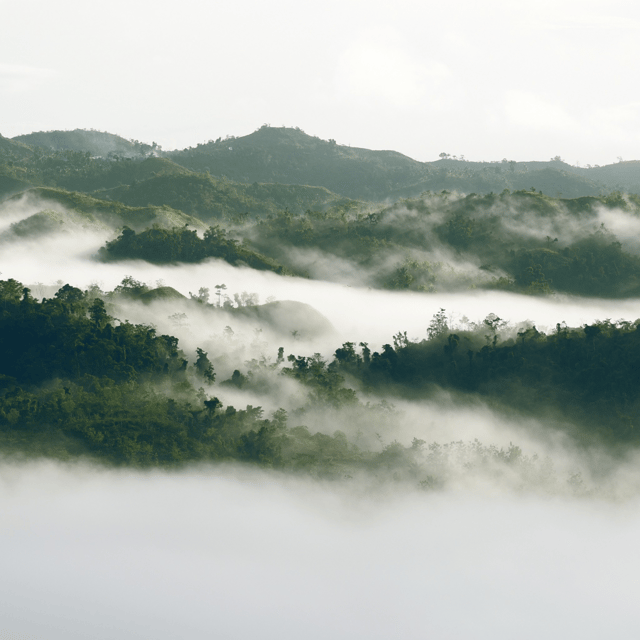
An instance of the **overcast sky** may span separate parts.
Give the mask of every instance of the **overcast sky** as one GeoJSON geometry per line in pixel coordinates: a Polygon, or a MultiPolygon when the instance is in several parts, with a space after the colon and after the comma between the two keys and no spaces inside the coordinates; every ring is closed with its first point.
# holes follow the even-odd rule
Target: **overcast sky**
{"type": "Polygon", "coordinates": [[[170,148],[181,148],[226,135],[244,136],[265,123],[299,127],[308,133],[354,146],[397,150],[419,160],[435,160],[442,151],[472,160],[546,160],[558,154],[571,164],[602,164],[640,158],[640,86],[637,82],[640,59],[640,5],[632,0],[485,0],[422,1],[330,0],[312,6],[289,0],[262,1],[126,0],[87,3],[83,0],[0,0],[3,34],[0,44],[0,133],[8,137],[40,130],[94,128],[170,148]]]}

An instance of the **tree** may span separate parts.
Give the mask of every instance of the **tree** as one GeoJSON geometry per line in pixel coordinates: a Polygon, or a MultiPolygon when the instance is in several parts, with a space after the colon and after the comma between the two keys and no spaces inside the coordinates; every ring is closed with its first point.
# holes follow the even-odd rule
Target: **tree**
{"type": "Polygon", "coordinates": [[[89,315],[94,325],[99,329],[103,329],[112,318],[107,314],[103,300],[99,298],[96,298],[91,305],[89,309],[89,315]]]}
{"type": "Polygon", "coordinates": [[[508,323],[495,314],[491,312],[483,321],[484,325],[488,327],[491,331],[495,333],[505,327],[508,323]]]}
{"type": "Polygon", "coordinates": [[[223,292],[227,289],[226,284],[218,284],[220,285],[215,285],[216,293],[216,294],[218,298],[218,307],[222,307],[221,299],[223,292]]]}
{"type": "Polygon", "coordinates": [[[13,279],[10,279],[5,281],[0,281],[0,300],[5,308],[8,303],[18,304],[22,295],[23,288],[23,284],[13,279]]]}
{"type": "Polygon", "coordinates": [[[335,351],[335,357],[340,363],[344,364],[356,361],[356,355],[353,342],[347,342],[342,345],[343,346],[335,351]]]}
{"type": "Polygon", "coordinates": [[[444,308],[441,308],[433,317],[427,330],[428,339],[434,339],[448,332],[449,328],[447,320],[446,312],[444,308]]]}
{"type": "Polygon", "coordinates": [[[207,383],[212,384],[215,382],[215,375],[213,366],[209,360],[207,352],[205,352],[200,348],[196,348],[197,356],[198,356],[194,366],[199,374],[207,383]]]}
{"type": "Polygon", "coordinates": [[[202,304],[208,304],[209,302],[210,292],[209,288],[205,287],[201,287],[199,290],[197,295],[192,294],[194,293],[189,292],[190,298],[195,301],[202,304]]]}

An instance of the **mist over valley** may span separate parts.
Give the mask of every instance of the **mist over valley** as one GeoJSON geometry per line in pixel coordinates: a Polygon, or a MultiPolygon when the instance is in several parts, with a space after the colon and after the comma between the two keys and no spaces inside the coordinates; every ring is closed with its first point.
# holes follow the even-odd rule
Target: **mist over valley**
{"type": "Polygon", "coordinates": [[[245,137],[212,141],[176,152],[92,130],[42,132],[0,139],[0,499],[4,576],[2,629],[36,638],[188,637],[266,638],[511,637],[569,636],[634,638],[638,631],[633,594],[640,487],[639,459],[640,177],[633,163],[579,169],[555,159],[547,163],[469,163],[443,154],[439,161],[424,164],[397,153],[347,147],[291,129],[265,126],[245,137]]]}

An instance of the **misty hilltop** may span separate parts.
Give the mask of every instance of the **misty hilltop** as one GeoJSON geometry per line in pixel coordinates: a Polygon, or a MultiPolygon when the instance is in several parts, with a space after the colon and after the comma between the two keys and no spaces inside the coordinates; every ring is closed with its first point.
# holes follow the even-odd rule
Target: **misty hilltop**
{"type": "Polygon", "coordinates": [[[375,151],[340,145],[334,140],[325,140],[309,135],[298,129],[263,126],[257,131],[244,137],[232,137],[209,142],[193,148],[168,153],[175,162],[198,171],[205,171],[240,182],[260,182],[317,185],[351,198],[377,199],[385,197],[386,193],[401,186],[410,186],[425,176],[425,165],[394,151],[375,151]]]}
{"type": "Polygon", "coordinates": [[[150,145],[134,140],[129,140],[114,134],[93,130],[76,129],[72,131],[42,131],[13,137],[13,141],[53,151],[75,151],[88,153],[92,156],[103,156],[116,155],[124,157],[132,157],[151,153],[157,150],[158,146],[155,142],[150,145]]]}
{"type": "Polygon", "coordinates": [[[15,236],[32,237],[43,235],[50,235],[55,232],[85,229],[118,230],[126,226],[133,229],[142,230],[152,226],[170,229],[176,227],[190,226],[194,229],[204,230],[205,226],[200,220],[165,205],[159,206],[130,207],[119,202],[113,202],[94,198],[86,194],[42,187],[29,189],[13,196],[5,201],[7,209],[14,212],[27,211],[31,214],[12,223],[7,231],[0,233],[0,239],[7,240],[15,236]]]}

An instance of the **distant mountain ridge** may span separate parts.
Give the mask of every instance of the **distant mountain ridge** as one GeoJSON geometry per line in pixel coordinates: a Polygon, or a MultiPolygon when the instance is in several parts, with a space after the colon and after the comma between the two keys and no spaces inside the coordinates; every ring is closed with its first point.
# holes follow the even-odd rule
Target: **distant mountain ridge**
{"type": "Polygon", "coordinates": [[[433,162],[420,162],[394,151],[365,149],[341,145],[309,135],[298,129],[264,126],[247,136],[222,139],[166,154],[176,163],[197,171],[207,171],[214,175],[240,182],[274,182],[323,186],[333,192],[350,198],[372,200],[416,196],[425,191],[455,190],[467,193],[484,193],[535,188],[548,195],[568,197],[593,196],[614,190],[640,192],[640,163],[620,163],[603,167],[573,167],[556,158],[545,162],[517,162],[504,160],[500,162],[471,162],[447,156],[433,162]]]}
{"type": "MultiPolygon", "coordinates": [[[[245,136],[221,138],[178,151],[164,152],[154,142],[150,145],[105,132],[86,130],[37,132],[8,139],[0,136],[0,195],[13,193],[28,186],[52,186],[89,192],[106,189],[131,187],[126,197],[137,204],[148,204],[139,199],[144,197],[136,181],[153,179],[159,189],[177,194],[170,206],[175,206],[185,196],[178,191],[194,182],[187,177],[199,173],[245,185],[270,184],[323,188],[341,197],[371,201],[379,201],[418,196],[425,191],[439,192],[445,190],[480,194],[534,188],[550,196],[570,198],[598,195],[618,191],[640,193],[640,161],[625,162],[599,167],[573,167],[556,158],[545,162],[472,162],[442,154],[441,159],[433,162],[420,162],[395,151],[350,147],[309,135],[297,128],[265,126],[245,136]],[[27,162],[36,167],[43,177],[30,181],[26,171],[16,170],[15,162],[27,162]],[[144,164],[116,166],[117,160],[144,164]],[[95,166],[101,159],[106,162],[98,172],[95,166]],[[172,182],[172,187],[164,188],[161,181],[172,182]]],[[[309,194],[300,200],[302,206],[312,206],[314,197],[309,194]]],[[[188,193],[187,198],[194,202],[199,199],[188,193]]],[[[204,183],[196,189],[209,189],[204,183]]]]}

